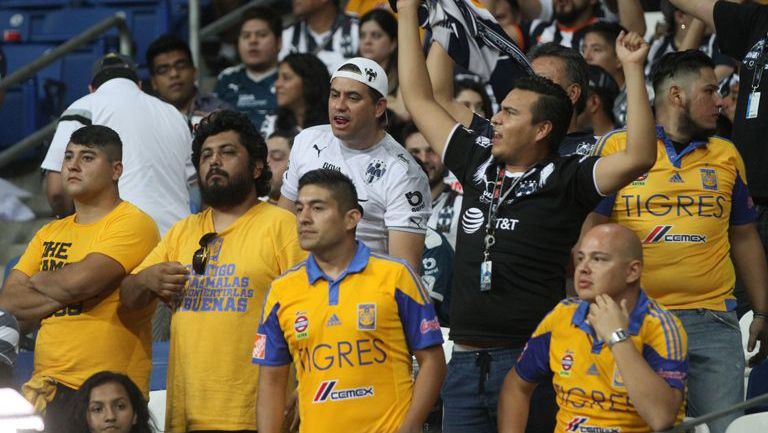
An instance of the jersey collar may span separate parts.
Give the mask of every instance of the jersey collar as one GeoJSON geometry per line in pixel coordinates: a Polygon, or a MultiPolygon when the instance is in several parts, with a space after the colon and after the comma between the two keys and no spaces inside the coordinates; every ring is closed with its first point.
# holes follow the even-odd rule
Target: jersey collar
{"type": "MultiPolygon", "coordinates": [[[[648,305],[650,301],[645,292],[641,289],[636,303],[629,317],[629,333],[632,335],[638,335],[648,308],[648,305]]],[[[572,324],[592,336],[595,336],[594,330],[587,321],[587,315],[589,311],[589,302],[585,301],[579,301],[579,305],[572,319],[572,324]]]]}
{"type": "Polygon", "coordinates": [[[667,156],[674,167],[681,168],[681,162],[683,157],[688,154],[699,148],[707,145],[708,140],[692,141],[686,146],[679,155],[671,141],[666,135],[662,125],[656,125],[656,132],[657,138],[663,142],[666,150],[667,156]]]}
{"type": "Polygon", "coordinates": [[[321,278],[329,282],[338,282],[344,279],[349,274],[362,272],[367,266],[371,252],[369,248],[360,241],[357,241],[357,250],[346,270],[340,274],[338,278],[334,280],[325,274],[319,267],[312,253],[308,256],[306,269],[308,278],[310,284],[314,284],[321,278]]]}

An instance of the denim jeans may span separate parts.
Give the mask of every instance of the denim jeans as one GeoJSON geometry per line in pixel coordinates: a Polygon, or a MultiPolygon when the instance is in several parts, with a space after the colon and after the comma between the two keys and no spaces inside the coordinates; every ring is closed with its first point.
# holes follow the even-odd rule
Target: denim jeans
{"type": "MultiPolygon", "coordinates": [[[[687,334],[689,367],[687,405],[686,415],[693,417],[698,417],[744,401],[744,378],[745,362],[739,325],[735,312],[723,312],[699,309],[694,310],[671,310],[680,320],[687,334]]],[[[708,425],[712,433],[724,433],[731,421],[739,416],[738,412],[710,421],[708,425]]]]}
{"type": "MultiPolygon", "coordinates": [[[[498,349],[463,352],[454,350],[449,364],[446,378],[442,388],[443,412],[442,432],[447,433],[495,433],[497,429],[497,407],[500,389],[507,374],[517,360],[523,349],[498,349]]],[[[552,433],[555,426],[557,408],[553,389],[551,383],[541,383],[536,389],[532,397],[527,429],[526,433],[552,433]]]]}

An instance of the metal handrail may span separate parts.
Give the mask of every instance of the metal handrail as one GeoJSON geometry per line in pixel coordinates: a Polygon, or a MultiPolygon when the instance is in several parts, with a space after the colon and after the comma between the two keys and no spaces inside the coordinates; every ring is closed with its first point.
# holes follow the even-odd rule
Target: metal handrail
{"type": "Polygon", "coordinates": [[[713,412],[694,419],[687,420],[672,428],[658,433],[684,433],[696,426],[721,417],[725,415],[764,403],[768,403],[768,393],[753,398],[718,411],[713,412]]]}
{"type": "Polygon", "coordinates": [[[130,33],[127,26],[125,13],[121,12],[117,12],[114,16],[106,18],[100,22],[87,29],[78,35],[73,37],[61,45],[51,50],[41,57],[16,71],[0,81],[0,90],[7,89],[26,80],[37,72],[65,55],[86,44],[92,40],[113,27],[117,27],[119,31],[120,44],[119,51],[125,55],[130,55],[131,45],[130,33]]]}
{"type": "MultiPolygon", "coordinates": [[[[99,36],[113,27],[117,27],[119,31],[119,50],[121,54],[130,55],[131,47],[130,33],[127,26],[125,13],[119,11],[113,16],[105,19],[89,28],[48,52],[36,60],[16,71],[0,81],[0,91],[11,87],[24,81],[48,65],[99,36]]],[[[55,132],[57,121],[54,121],[9,147],[0,154],[0,168],[6,165],[30,148],[40,143],[55,132]]]]}

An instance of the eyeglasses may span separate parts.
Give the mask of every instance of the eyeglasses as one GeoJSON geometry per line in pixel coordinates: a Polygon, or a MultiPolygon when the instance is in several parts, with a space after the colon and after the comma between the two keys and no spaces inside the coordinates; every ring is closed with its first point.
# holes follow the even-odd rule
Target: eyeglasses
{"type": "Polygon", "coordinates": [[[192,260],[192,266],[195,273],[201,276],[205,272],[210,255],[210,244],[217,236],[217,232],[209,232],[202,236],[199,242],[200,248],[194,252],[192,260]]]}
{"type": "Polygon", "coordinates": [[[184,59],[178,61],[171,65],[165,64],[158,66],[154,69],[154,75],[158,75],[162,76],[166,75],[170,73],[172,69],[177,72],[181,72],[193,67],[191,61],[184,59]]]}

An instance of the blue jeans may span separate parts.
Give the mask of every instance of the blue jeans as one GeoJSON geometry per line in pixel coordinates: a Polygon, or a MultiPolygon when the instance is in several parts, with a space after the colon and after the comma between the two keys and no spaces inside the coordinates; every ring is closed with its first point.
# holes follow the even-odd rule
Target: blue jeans
{"type": "MultiPolygon", "coordinates": [[[[507,373],[514,366],[523,349],[499,349],[462,352],[454,350],[448,368],[447,374],[441,393],[443,404],[443,413],[442,432],[447,433],[497,433],[497,407],[500,390],[507,373]]],[[[526,433],[553,433],[555,425],[557,408],[553,389],[551,383],[541,383],[536,389],[532,397],[527,429],[526,433]]]]}
{"type": "MultiPolygon", "coordinates": [[[[694,310],[671,310],[680,320],[687,334],[688,344],[689,374],[687,384],[688,393],[686,415],[694,417],[701,416],[744,401],[744,379],[745,363],[738,320],[735,312],[723,312],[699,309],[694,310]]],[[[736,412],[709,422],[708,426],[712,433],[724,433],[730,422],[742,413],[736,412]]]]}

